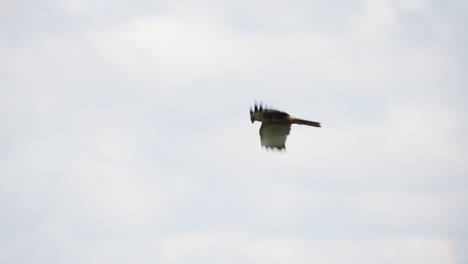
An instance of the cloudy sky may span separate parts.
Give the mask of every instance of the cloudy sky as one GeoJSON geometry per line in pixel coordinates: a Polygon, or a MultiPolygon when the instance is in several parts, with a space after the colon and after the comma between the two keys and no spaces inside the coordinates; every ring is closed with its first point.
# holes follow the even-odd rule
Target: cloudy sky
{"type": "Polygon", "coordinates": [[[172,264],[219,263],[422,264],[468,264],[468,104],[467,0],[330,0],[326,1],[208,0],[202,1],[114,0],[19,0],[0,2],[0,263],[151,263],[172,264]],[[294,115],[323,123],[322,129],[293,126],[285,154],[262,150],[258,134],[259,124],[250,124],[248,109],[258,99],[294,115]]]}

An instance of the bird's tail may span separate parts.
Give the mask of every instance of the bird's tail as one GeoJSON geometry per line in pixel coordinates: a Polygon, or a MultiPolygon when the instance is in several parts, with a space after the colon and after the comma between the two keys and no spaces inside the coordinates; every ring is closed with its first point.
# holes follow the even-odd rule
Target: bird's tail
{"type": "Polygon", "coordinates": [[[308,126],[321,127],[321,124],[318,122],[311,121],[297,118],[291,117],[290,118],[291,123],[295,124],[308,125],[308,126]]]}

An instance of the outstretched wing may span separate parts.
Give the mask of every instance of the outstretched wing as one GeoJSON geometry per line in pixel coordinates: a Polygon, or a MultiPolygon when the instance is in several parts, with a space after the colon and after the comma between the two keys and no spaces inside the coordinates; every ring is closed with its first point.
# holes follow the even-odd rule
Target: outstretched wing
{"type": "Polygon", "coordinates": [[[287,123],[269,123],[263,122],[260,128],[261,145],[267,147],[265,148],[270,148],[285,149],[285,144],[288,134],[289,136],[291,124],[287,123]]]}

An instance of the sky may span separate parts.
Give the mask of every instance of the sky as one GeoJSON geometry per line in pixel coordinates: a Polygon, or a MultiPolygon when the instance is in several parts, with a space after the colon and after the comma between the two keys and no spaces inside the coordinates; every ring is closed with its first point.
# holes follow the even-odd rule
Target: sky
{"type": "Polygon", "coordinates": [[[0,2],[0,211],[0,263],[113,263],[210,264],[219,263],[422,264],[468,264],[468,107],[466,103],[468,96],[468,2],[463,0],[339,0],[317,1],[295,0],[207,0],[201,1],[115,0],[21,0],[0,2]],[[257,99],[295,116],[321,122],[322,129],[293,125],[285,153],[261,149],[258,123],[250,124],[248,110],[257,99]]]}

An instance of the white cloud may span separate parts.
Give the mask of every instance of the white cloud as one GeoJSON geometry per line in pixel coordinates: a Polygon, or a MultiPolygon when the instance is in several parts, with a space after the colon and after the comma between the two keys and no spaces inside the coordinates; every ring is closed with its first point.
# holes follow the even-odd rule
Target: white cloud
{"type": "Polygon", "coordinates": [[[386,239],[372,240],[314,240],[294,239],[282,237],[260,236],[253,236],[238,232],[208,231],[208,232],[174,235],[164,239],[158,239],[155,245],[155,251],[158,261],[165,263],[216,263],[217,256],[222,256],[224,263],[303,263],[321,263],[325,264],[350,263],[388,263],[409,264],[422,263],[426,264],[457,263],[458,252],[454,249],[453,241],[428,237],[398,237],[386,239]]]}
{"type": "Polygon", "coordinates": [[[277,35],[265,33],[251,34],[237,30],[227,23],[222,12],[214,13],[209,9],[194,8],[190,6],[173,8],[165,16],[155,16],[137,17],[115,27],[92,34],[100,54],[127,74],[137,79],[152,80],[170,84],[186,84],[197,80],[209,78],[222,78],[226,76],[241,76],[245,78],[283,78],[306,81],[319,80],[334,84],[343,85],[350,89],[383,89],[391,87],[396,90],[404,83],[414,84],[415,79],[420,84],[430,85],[450,75],[455,63],[442,48],[427,43],[417,48],[391,45],[399,40],[395,39],[396,23],[396,12],[392,1],[382,0],[380,1],[367,1],[362,14],[353,21],[349,31],[330,34],[312,31],[302,31],[277,35]]]}
{"type": "Polygon", "coordinates": [[[388,40],[388,35],[394,27],[395,25],[396,16],[392,0],[366,0],[364,5],[364,9],[362,14],[358,17],[353,29],[352,32],[361,41],[373,43],[372,41],[379,40],[388,40]]]}
{"type": "Polygon", "coordinates": [[[422,232],[426,233],[435,232],[432,234],[437,234],[444,230],[452,228],[456,230],[463,220],[457,220],[460,211],[468,205],[468,200],[464,198],[462,193],[453,192],[447,193],[390,191],[371,191],[367,192],[356,193],[348,197],[355,214],[370,222],[379,223],[384,228],[390,228],[395,232],[404,232],[417,234],[422,232]]]}
{"type": "Polygon", "coordinates": [[[135,227],[142,224],[166,219],[171,208],[178,200],[182,193],[180,182],[175,181],[166,181],[169,177],[156,169],[140,156],[136,147],[135,133],[121,125],[109,123],[99,127],[94,131],[95,135],[85,139],[77,156],[71,161],[70,172],[71,183],[80,207],[84,210],[85,214],[94,215],[97,219],[112,220],[119,220],[113,223],[118,227],[135,227]]]}
{"type": "Polygon", "coordinates": [[[254,209],[260,215],[265,216],[265,219],[275,219],[275,222],[286,222],[290,223],[295,221],[295,219],[305,216],[304,215],[306,211],[311,209],[309,201],[311,201],[317,205],[318,201],[313,198],[318,198],[313,194],[306,193],[304,189],[292,184],[289,185],[285,184],[266,184],[256,188],[252,198],[254,209]]]}
{"type": "Polygon", "coordinates": [[[168,15],[160,17],[140,17],[128,22],[124,25],[108,32],[99,32],[96,36],[96,44],[101,54],[128,74],[170,83],[187,83],[203,78],[221,77],[225,75],[255,75],[281,71],[283,69],[295,69],[304,74],[316,71],[323,73],[320,63],[330,64],[327,55],[331,52],[329,40],[323,36],[295,34],[285,39],[273,36],[257,35],[247,35],[230,28],[222,18],[209,13],[185,9],[181,11],[177,9],[168,15]]]}
{"type": "Polygon", "coordinates": [[[428,6],[430,5],[430,1],[424,0],[397,0],[396,3],[402,7],[409,10],[421,12],[427,10],[428,6]]]}

